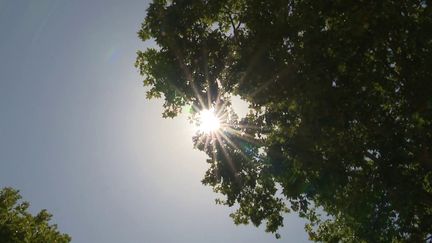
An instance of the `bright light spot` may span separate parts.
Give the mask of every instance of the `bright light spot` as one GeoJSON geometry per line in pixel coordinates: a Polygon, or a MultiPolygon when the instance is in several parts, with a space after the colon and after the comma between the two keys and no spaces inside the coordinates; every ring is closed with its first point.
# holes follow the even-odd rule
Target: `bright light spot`
{"type": "Polygon", "coordinates": [[[232,107],[234,111],[239,117],[240,118],[244,118],[249,112],[249,103],[246,101],[240,98],[241,97],[236,95],[231,97],[232,107]]]}
{"type": "Polygon", "coordinates": [[[218,117],[216,115],[214,109],[208,109],[210,110],[204,109],[206,110],[202,110],[199,114],[199,125],[198,130],[205,133],[209,133],[214,132],[220,128],[220,121],[218,117]]]}

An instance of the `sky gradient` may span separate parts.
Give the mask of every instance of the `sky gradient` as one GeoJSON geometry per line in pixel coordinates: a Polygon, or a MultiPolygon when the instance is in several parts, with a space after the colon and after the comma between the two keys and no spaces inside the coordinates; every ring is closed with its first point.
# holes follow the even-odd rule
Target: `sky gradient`
{"type": "Polygon", "coordinates": [[[20,190],[23,197],[31,203],[31,211],[36,212],[43,208],[54,214],[53,222],[58,224],[60,230],[72,236],[72,242],[84,243],[151,242],[158,243],[245,242],[308,242],[302,221],[293,215],[285,219],[285,227],[281,230],[282,240],[276,240],[274,236],[252,226],[235,226],[228,216],[232,209],[214,204],[214,199],[219,196],[200,183],[206,169],[205,154],[193,149],[191,137],[194,129],[184,116],[174,119],[161,118],[162,102],[157,100],[146,100],[141,78],[133,65],[137,50],[147,46],[138,39],[136,34],[144,17],[148,1],[80,0],[0,0],[0,187],[11,186],[20,190]]]}

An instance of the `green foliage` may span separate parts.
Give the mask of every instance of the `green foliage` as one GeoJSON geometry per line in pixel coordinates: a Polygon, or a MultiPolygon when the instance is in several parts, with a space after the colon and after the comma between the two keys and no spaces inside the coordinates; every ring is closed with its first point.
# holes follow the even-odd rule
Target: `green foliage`
{"type": "Polygon", "coordinates": [[[202,183],[212,186],[215,191],[225,195],[225,199],[217,202],[231,206],[238,204],[239,208],[232,216],[236,223],[252,223],[259,226],[265,220],[268,232],[276,232],[283,223],[283,214],[291,209],[310,221],[306,228],[312,240],[328,242],[423,242],[432,232],[432,19],[432,9],[428,1],[338,1],[308,0],[175,0],[171,1],[155,0],[150,6],[139,35],[142,40],[154,39],[160,48],[138,52],[136,65],[145,79],[149,98],[164,97],[165,117],[175,117],[186,103],[198,109],[215,106],[222,112],[229,111],[229,96],[238,95],[250,103],[250,113],[246,118],[239,120],[229,114],[224,121],[227,129],[219,131],[217,135],[198,134],[194,139],[196,147],[209,155],[209,168],[202,183]],[[317,208],[329,215],[319,216],[317,208]]]}
{"type": "Polygon", "coordinates": [[[5,243],[45,243],[49,242],[56,243],[66,243],[71,241],[71,237],[66,234],[61,234],[57,229],[57,225],[50,225],[49,222],[52,216],[46,210],[42,210],[35,216],[33,216],[27,211],[29,207],[29,203],[20,201],[21,197],[18,193],[18,191],[11,188],[3,188],[0,192],[0,242],[5,243]]]}

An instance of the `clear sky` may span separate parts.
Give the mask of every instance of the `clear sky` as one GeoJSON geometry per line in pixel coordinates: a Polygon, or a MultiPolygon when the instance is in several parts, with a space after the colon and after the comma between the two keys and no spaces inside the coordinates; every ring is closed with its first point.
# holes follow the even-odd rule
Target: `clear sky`
{"type": "Polygon", "coordinates": [[[281,232],[282,240],[276,240],[274,236],[252,226],[235,226],[228,216],[232,209],[214,204],[214,200],[218,195],[200,182],[206,167],[204,153],[192,149],[193,128],[184,117],[173,119],[161,119],[161,101],[146,100],[141,78],[133,65],[136,51],[145,48],[145,44],[139,41],[136,34],[144,17],[148,2],[141,0],[0,0],[0,187],[11,186],[20,190],[23,197],[31,203],[32,213],[46,207],[54,216],[53,221],[58,224],[61,231],[70,234],[75,243],[130,243],[147,242],[151,243],[254,242],[306,242],[307,237],[303,229],[303,223],[295,216],[288,217],[281,232]]]}

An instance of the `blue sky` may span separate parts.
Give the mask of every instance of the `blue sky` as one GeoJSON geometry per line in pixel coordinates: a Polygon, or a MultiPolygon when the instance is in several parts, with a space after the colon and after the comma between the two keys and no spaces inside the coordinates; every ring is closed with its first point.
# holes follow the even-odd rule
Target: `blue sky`
{"type": "Polygon", "coordinates": [[[145,15],[147,1],[79,0],[0,0],[0,186],[11,186],[20,190],[23,197],[31,203],[33,212],[45,208],[55,215],[53,219],[62,232],[70,233],[74,242],[84,243],[145,242],[163,243],[202,242],[306,242],[307,237],[303,229],[303,223],[295,216],[286,217],[285,226],[281,231],[282,240],[275,240],[274,236],[252,226],[235,226],[228,216],[232,209],[215,205],[214,200],[218,195],[200,182],[206,167],[204,154],[192,148],[193,129],[184,116],[174,119],[161,119],[161,102],[156,100],[146,100],[141,78],[133,65],[136,51],[145,48],[146,44],[139,41],[136,34],[145,15]]]}

